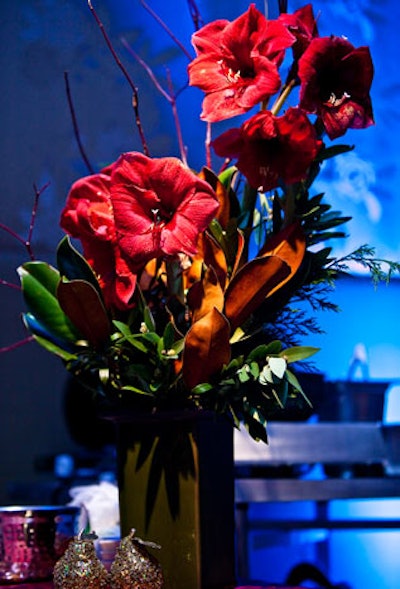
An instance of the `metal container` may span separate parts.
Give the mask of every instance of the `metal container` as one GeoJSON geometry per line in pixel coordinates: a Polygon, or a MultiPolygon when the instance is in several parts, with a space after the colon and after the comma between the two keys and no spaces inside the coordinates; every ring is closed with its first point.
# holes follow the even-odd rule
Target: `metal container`
{"type": "Polygon", "coordinates": [[[16,583],[27,580],[44,580],[52,578],[54,564],[63,554],[71,538],[77,534],[78,520],[80,509],[76,507],[47,505],[45,506],[14,506],[0,507],[0,583],[16,583]]]}

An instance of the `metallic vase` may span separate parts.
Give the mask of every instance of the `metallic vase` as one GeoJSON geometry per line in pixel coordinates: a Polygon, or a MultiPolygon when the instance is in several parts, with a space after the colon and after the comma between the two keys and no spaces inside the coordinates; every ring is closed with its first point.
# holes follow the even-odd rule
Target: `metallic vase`
{"type": "Polygon", "coordinates": [[[63,554],[71,538],[75,535],[80,511],[78,507],[48,506],[9,506],[0,508],[0,582],[11,583],[20,583],[26,580],[44,580],[52,578],[54,564],[63,554]]]}

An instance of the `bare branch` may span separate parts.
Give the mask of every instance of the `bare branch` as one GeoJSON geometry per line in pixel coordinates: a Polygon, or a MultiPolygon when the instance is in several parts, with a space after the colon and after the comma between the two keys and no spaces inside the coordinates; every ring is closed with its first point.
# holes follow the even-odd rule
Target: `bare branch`
{"type": "Polygon", "coordinates": [[[3,279],[0,279],[0,285],[6,286],[11,288],[17,290],[21,291],[22,289],[20,285],[13,283],[11,283],[3,279]]]}
{"type": "Polygon", "coordinates": [[[204,25],[204,22],[202,18],[199,10],[196,4],[195,0],[188,0],[188,4],[192,20],[196,31],[204,25]]]}
{"type": "Polygon", "coordinates": [[[72,99],[69,81],[68,72],[64,72],[64,77],[66,89],[67,98],[73,126],[75,136],[78,146],[80,152],[83,160],[90,174],[94,174],[94,170],[92,166],[89,161],[84,149],[81,139],[78,125],[75,111],[72,99]]]}
{"type": "Polygon", "coordinates": [[[164,97],[170,104],[173,99],[171,95],[166,92],[157,79],[153,71],[150,67],[131,47],[125,38],[121,38],[121,42],[138,63],[143,67],[149,76],[151,80],[157,89],[164,97]]]}
{"type": "Polygon", "coordinates": [[[133,94],[132,101],[135,117],[135,119],[142,145],[144,154],[149,156],[149,152],[142,126],[139,113],[139,98],[137,89],[133,81],[118,56],[105,29],[103,24],[99,18],[92,4],[91,0],[87,0],[89,8],[92,13],[108,47],[116,63],[121,70],[132,90],[133,94]]]}
{"type": "Polygon", "coordinates": [[[3,353],[11,351],[35,340],[33,336],[30,336],[26,338],[8,346],[0,348],[0,354],[3,353]]]}
{"type": "Polygon", "coordinates": [[[170,105],[172,110],[175,124],[180,152],[182,161],[187,165],[187,151],[184,145],[183,140],[181,127],[177,109],[176,95],[174,92],[171,78],[169,70],[167,70],[167,74],[169,93],[165,90],[157,79],[153,71],[150,67],[130,46],[124,37],[121,42],[131,54],[145,70],[158,91],[160,92],[170,105]]]}
{"type": "Polygon", "coordinates": [[[164,22],[158,15],[144,0],[140,0],[142,5],[156,21],[165,31],[170,37],[173,41],[181,50],[190,61],[194,58],[192,56],[184,46],[172,32],[164,22]]]}
{"type": "Polygon", "coordinates": [[[171,98],[172,98],[171,102],[171,106],[173,114],[179,147],[181,155],[181,158],[184,164],[187,165],[187,150],[184,144],[183,139],[181,126],[177,108],[176,98],[173,92],[172,82],[169,69],[167,71],[167,76],[170,93],[171,98]]]}

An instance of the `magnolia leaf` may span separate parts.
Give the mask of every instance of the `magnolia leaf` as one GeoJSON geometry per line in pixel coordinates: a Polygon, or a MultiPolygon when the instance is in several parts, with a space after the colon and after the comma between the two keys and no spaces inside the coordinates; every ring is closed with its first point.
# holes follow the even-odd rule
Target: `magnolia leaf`
{"type": "Polygon", "coordinates": [[[236,166],[232,166],[228,168],[227,168],[222,172],[219,174],[218,178],[221,183],[226,187],[224,188],[228,188],[232,187],[234,180],[235,176],[238,174],[238,170],[236,166]]]}
{"type": "Polygon", "coordinates": [[[284,350],[280,353],[280,356],[285,359],[287,363],[293,363],[307,358],[313,355],[318,352],[320,348],[308,346],[293,346],[295,347],[288,348],[284,350]]]}
{"type": "Polygon", "coordinates": [[[71,362],[69,361],[77,360],[77,355],[67,351],[61,347],[46,339],[36,335],[33,336],[36,342],[49,352],[57,356],[66,362],[71,362]]]}
{"type": "Polygon", "coordinates": [[[209,382],[230,360],[230,350],[229,339],[230,327],[226,318],[218,310],[214,308],[198,321],[193,324],[186,335],[183,356],[183,365],[182,370],[184,382],[188,386],[190,390],[200,383],[209,382]]]}
{"type": "Polygon", "coordinates": [[[306,238],[300,222],[295,221],[276,234],[269,238],[265,245],[260,252],[259,256],[268,255],[274,255],[278,256],[286,262],[291,267],[291,276],[297,271],[304,257],[306,249],[306,238]]]}
{"type": "Polygon", "coordinates": [[[228,270],[226,253],[219,243],[206,231],[202,236],[202,245],[204,261],[207,266],[211,266],[214,270],[222,287],[225,288],[228,270]]]}
{"type": "Polygon", "coordinates": [[[268,364],[273,374],[280,379],[282,379],[285,373],[286,367],[287,367],[287,363],[285,359],[281,357],[277,358],[275,357],[272,357],[268,358],[268,364]]]}
{"type": "Polygon", "coordinates": [[[281,309],[285,304],[302,284],[304,279],[305,272],[301,273],[298,272],[305,259],[306,249],[306,238],[300,222],[295,221],[273,236],[269,239],[259,254],[263,256],[277,256],[289,265],[290,269],[290,273],[277,286],[269,295],[263,306],[263,316],[265,320],[269,319],[277,309],[281,309]]]}
{"type": "Polygon", "coordinates": [[[225,294],[225,315],[231,324],[232,332],[243,323],[277,287],[285,281],[290,274],[290,267],[282,260],[276,256],[269,256],[256,258],[245,264],[235,275],[229,284],[225,294]]]}
{"type": "MultiPolygon", "coordinates": [[[[57,290],[58,284],[60,280],[60,275],[57,269],[45,262],[37,261],[31,261],[23,264],[21,268],[42,285],[51,294],[56,297],[57,290]]],[[[21,275],[18,268],[18,272],[21,277],[21,275]]]]}
{"type": "Polygon", "coordinates": [[[73,351],[74,347],[70,344],[55,337],[36,319],[36,317],[29,313],[24,313],[22,317],[25,326],[39,344],[51,352],[57,355],[66,361],[77,358],[73,351]]]}
{"type": "Polygon", "coordinates": [[[243,232],[238,228],[235,233],[236,239],[233,243],[236,245],[236,248],[233,256],[232,269],[231,273],[233,277],[238,270],[241,264],[243,254],[246,243],[245,238],[243,232]]]}
{"type": "Polygon", "coordinates": [[[74,342],[82,336],[61,308],[56,296],[57,286],[60,280],[59,274],[57,270],[44,262],[29,262],[19,267],[17,271],[20,277],[24,299],[30,313],[55,337],[70,342],[74,342]]]}
{"type": "Polygon", "coordinates": [[[81,279],[89,283],[96,289],[100,296],[102,296],[101,288],[91,267],[86,260],[72,245],[69,236],[65,236],[60,242],[57,248],[57,265],[61,275],[66,277],[68,280],[81,279]]]}
{"type": "Polygon", "coordinates": [[[60,305],[66,314],[81,333],[94,347],[100,347],[108,341],[110,336],[111,328],[110,322],[107,313],[96,289],[89,283],[83,280],[78,279],[69,281],[62,280],[59,284],[57,292],[60,305]]]}
{"type": "Polygon", "coordinates": [[[216,274],[213,268],[209,267],[204,274],[202,280],[194,284],[188,292],[187,296],[187,300],[189,307],[192,312],[192,321],[194,323],[211,311],[214,307],[222,312],[224,305],[224,295],[216,274]]]}
{"type": "Polygon", "coordinates": [[[216,217],[221,226],[225,227],[229,220],[230,216],[230,202],[228,194],[228,190],[220,180],[216,174],[209,168],[203,167],[200,173],[199,172],[199,177],[205,180],[213,189],[220,205],[217,213],[216,217]]]}

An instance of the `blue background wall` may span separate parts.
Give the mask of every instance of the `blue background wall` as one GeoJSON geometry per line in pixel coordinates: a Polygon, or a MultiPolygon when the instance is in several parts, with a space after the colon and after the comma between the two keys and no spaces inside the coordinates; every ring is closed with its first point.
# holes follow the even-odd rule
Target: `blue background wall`
{"type": "MultiPolygon", "coordinates": [[[[98,169],[124,151],[141,149],[133,117],[130,88],[112,59],[84,0],[2,0],[0,7],[0,70],[2,89],[0,96],[0,165],[1,169],[0,220],[25,237],[33,200],[33,184],[51,183],[42,196],[34,234],[35,255],[53,261],[54,247],[59,238],[58,215],[72,181],[87,172],[75,142],[65,92],[64,71],[68,71],[75,108],[84,145],[93,166],[98,169]]],[[[377,126],[345,136],[346,142],[357,144],[355,151],[326,168],[315,190],[326,190],[334,206],[353,216],[346,251],[365,243],[376,244],[378,254],[400,260],[399,220],[398,111],[397,34],[400,6],[393,0],[377,3],[370,0],[320,0],[314,3],[321,34],[344,34],[355,46],[370,44],[376,69],[372,95],[377,126]]],[[[0,356],[0,502],[5,501],[8,480],[38,481],[42,475],[34,465],[39,456],[77,449],[65,424],[63,409],[64,371],[56,360],[31,344],[0,356]]],[[[387,379],[395,384],[400,377],[399,306],[399,280],[374,290],[368,278],[356,275],[338,283],[335,299],[343,311],[338,315],[324,314],[320,321],[326,333],[308,342],[323,347],[315,363],[331,379],[346,377],[354,346],[361,342],[366,346],[371,378],[387,379]]],[[[184,84],[187,60],[136,0],[97,0],[94,5],[139,90],[141,118],[152,155],[179,155],[171,110],[143,71],[119,41],[123,36],[163,80],[168,63],[177,88],[184,84]]],[[[339,580],[348,579],[356,589],[375,586],[381,577],[385,589],[397,589],[400,576],[393,553],[383,549],[398,543],[399,535],[349,536],[335,534],[332,544],[332,574],[339,580]]],[[[187,89],[180,95],[178,106],[191,166],[198,169],[204,162],[205,125],[198,120],[201,93],[195,89],[187,89]]],[[[1,317],[0,348],[25,337],[19,318],[21,303],[18,291],[0,286],[1,317]]],[[[189,50],[192,26],[185,0],[153,1],[152,6],[189,50]]],[[[0,278],[17,283],[15,267],[25,259],[24,248],[5,232],[0,232],[0,278]]],[[[199,0],[198,5],[205,20],[236,17],[248,7],[245,1],[199,0]]],[[[253,574],[270,578],[264,553],[254,550],[253,574]]],[[[277,574],[284,574],[285,564],[277,568],[273,551],[267,554],[277,574]]],[[[289,2],[290,10],[303,4],[297,1],[289,2]]],[[[376,503],[365,507],[377,514],[376,503]]],[[[215,135],[225,128],[226,124],[216,126],[215,135]]],[[[276,16],[276,6],[270,6],[270,16],[276,16]]],[[[393,387],[393,401],[398,398],[398,388],[393,387]]],[[[297,543],[297,557],[303,555],[297,543]]]]}

